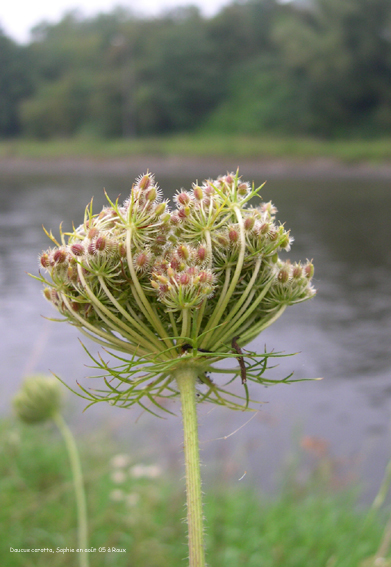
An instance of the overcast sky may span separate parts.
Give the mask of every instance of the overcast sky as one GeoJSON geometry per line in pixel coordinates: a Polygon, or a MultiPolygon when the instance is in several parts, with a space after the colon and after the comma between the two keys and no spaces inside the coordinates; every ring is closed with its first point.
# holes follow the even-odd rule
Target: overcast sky
{"type": "Polygon", "coordinates": [[[118,5],[129,7],[137,13],[148,15],[157,15],[164,9],[182,5],[192,4],[199,6],[204,14],[209,15],[216,13],[221,6],[228,4],[230,0],[121,0],[38,0],[34,1],[28,0],[1,0],[0,15],[0,26],[7,35],[20,42],[27,42],[29,38],[29,31],[34,25],[43,20],[54,22],[58,21],[64,12],[78,7],[84,15],[91,15],[101,11],[109,11],[114,7],[118,5]]]}

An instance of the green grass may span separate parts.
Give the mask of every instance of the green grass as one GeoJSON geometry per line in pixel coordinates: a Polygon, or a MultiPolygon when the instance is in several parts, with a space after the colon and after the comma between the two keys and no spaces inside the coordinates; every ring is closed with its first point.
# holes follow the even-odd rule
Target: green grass
{"type": "Polygon", "coordinates": [[[339,140],[329,141],[309,138],[261,136],[257,137],[234,135],[180,135],[157,138],[143,138],[132,140],[119,139],[115,140],[89,139],[57,139],[44,141],[20,139],[0,142],[0,158],[15,157],[40,159],[71,158],[93,158],[97,159],[124,158],[143,155],[211,158],[216,157],[237,157],[245,159],[271,159],[308,160],[323,158],[329,158],[348,163],[357,163],[362,162],[379,163],[391,161],[391,138],[368,140],[339,140]]]}
{"type": "MultiPolygon", "coordinates": [[[[333,492],[324,484],[312,483],[307,489],[288,482],[280,495],[272,499],[251,489],[234,489],[230,486],[205,487],[205,501],[207,560],[211,567],[349,567],[358,567],[361,560],[375,552],[382,536],[382,523],[375,517],[363,531],[364,513],[358,511],[353,496],[347,492],[333,492]]],[[[44,567],[77,566],[77,553],[11,553],[8,548],[76,548],[76,515],[68,463],[63,444],[56,431],[49,426],[26,427],[12,422],[2,422],[0,429],[0,530],[1,534],[0,553],[2,567],[44,567]]],[[[186,565],[186,532],[183,487],[178,478],[170,478],[165,474],[158,478],[134,478],[128,474],[129,465],[123,469],[126,475],[121,484],[114,484],[110,460],[117,449],[114,442],[95,433],[79,441],[85,475],[90,523],[90,547],[125,548],[125,553],[95,552],[90,555],[91,567],[109,566],[124,567],[182,567],[186,565]],[[123,499],[113,500],[114,490],[121,490],[123,499]]]]}

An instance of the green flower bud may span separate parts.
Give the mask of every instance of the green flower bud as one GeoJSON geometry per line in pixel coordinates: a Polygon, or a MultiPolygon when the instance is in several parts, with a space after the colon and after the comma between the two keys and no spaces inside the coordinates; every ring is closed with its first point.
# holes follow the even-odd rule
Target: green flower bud
{"type": "Polygon", "coordinates": [[[45,289],[44,287],[43,293],[45,298],[49,301],[51,301],[51,292],[50,288],[46,287],[45,289]]]}
{"type": "Polygon", "coordinates": [[[19,419],[26,423],[32,424],[42,422],[52,418],[59,410],[61,405],[61,388],[59,382],[54,378],[41,375],[34,375],[27,378],[13,400],[13,407],[19,419]]]}
{"type": "MultiPolygon", "coordinates": [[[[167,203],[163,202],[156,207],[155,211],[155,215],[158,216],[162,215],[165,212],[166,208],[166,204],[167,203]]],[[[170,219],[170,215],[168,214],[162,219],[164,223],[170,219]]]]}
{"type": "Polygon", "coordinates": [[[193,192],[194,196],[197,201],[202,201],[203,197],[203,192],[201,187],[197,186],[195,186],[193,190],[193,192]]]}
{"type": "Polygon", "coordinates": [[[151,187],[146,193],[146,199],[151,202],[152,202],[156,199],[157,195],[157,191],[155,187],[151,187]]]}
{"type": "Polygon", "coordinates": [[[312,263],[313,262],[309,262],[305,265],[304,270],[304,272],[307,279],[311,280],[314,274],[314,267],[312,263]]]}

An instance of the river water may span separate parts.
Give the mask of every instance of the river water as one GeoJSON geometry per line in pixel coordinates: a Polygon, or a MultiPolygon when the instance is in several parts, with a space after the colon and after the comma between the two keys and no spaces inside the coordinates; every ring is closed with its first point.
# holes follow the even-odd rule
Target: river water
{"type": "MultiPolygon", "coordinates": [[[[297,473],[304,482],[312,468],[319,465],[318,455],[326,459],[335,483],[353,482],[361,484],[368,499],[375,493],[391,451],[390,412],[391,407],[390,344],[391,318],[391,266],[390,239],[391,188],[389,182],[362,180],[272,179],[262,191],[263,198],[274,202],[279,210],[278,218],[290,228],[296,240],[289,255],[293,260],[313,258],[316,269],[314,283],[319,293],[313,301],[289,308],[277,322],[254,342],[253,348],[300,353],[295,356],[283,359],[279,367],[271,371],[270,378],[279,378],[294,370],[296,378],[324,377],[322,381],[310,381],[267,388],[251,385],[251,395],[266,403],[249,423],[250,414],[206,407],[200,408],[200,436],[202,444],[205,478],[219,477],[230,482],[257,483],[264,491],[276,488],[288,464],[296,459],[300,461],[297,473]]],[[[61,220],[65,231],[82,222],[84,208],[93,195],[95,211],[99,211],[104,203],[103,187],[112,198],[129,195],[132,179],[118,176],[76,175],[4,176],[0,177],[0,250],[1,392],[0,408],[3,415],[11,413],[10,400],[26,374],[51,370],[72,385],[88,376],[88,359],[79,343],[77,330],[69,326],[48,321],[40,316],[57,316],[41,295],[40,284],[27,276],[27,272],[38,274],[38,253],[50,245],[41,224],[56,234],[61,220]]],[[[66,412],[72,426],[86,432],[101,427],[122,439],[125,449],[145,461],[158,463],[167,470],[181,462],[181,425],[178,417],[162,421],[136,410],[121,410],[101,404],[82,413],[83,404],[75,397],[68,396],[66,412]]],[[[172,195],[178,187],[190,188],[192,180],[184,177],[179,179],[163,177],[158,180],[166,196],[172,195]]],[[[263,181],[261,171],[256,183],[263,181]]]]}

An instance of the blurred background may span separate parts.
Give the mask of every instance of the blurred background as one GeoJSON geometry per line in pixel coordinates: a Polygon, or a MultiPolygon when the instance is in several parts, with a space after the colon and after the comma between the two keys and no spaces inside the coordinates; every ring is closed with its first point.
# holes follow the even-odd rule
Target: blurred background
{"type": "MultiPolygon", "coordinates": [[[[255,418],[223,409],[200,408],[200,432],[205,483],[255,487],[258,494],[277,494],[287,471],[293,468],[296,482],[304,486],[325,465],[329,484],[336,490],[347,486],[358,490],[362,504],[370,504],[378,489],[391,453],[390,249],[391,171],[391,0],[252,0],[192,5],[123,2],[121,6],[89,1],[77,8],[59,2],[47,9],[42,1],[37,13],[22,12],[18,2],[0,9],[0,226],[1,417],[14,427],[10,401],[26,374],[53,371],[74,388],[77,380],[88,388],[89,360],[78,340],[77,329],[42,319],[56,316],[42,296],[39,283],[26,275],[38,273],[38,254],[50,244],[40,226],[57,233],[61,221],[65,231],[82,223],[84,208],[94,195],[95,213],[105,204],[104,188],[112,199],[128,197],[134,178],[148,169],[154,172],[167,198],[181,188],[190,189],[192,182],[240,168],[243,178],[259,184],[267,180],[261,196],[276,203],[279,220],[292,230],[295,241],[289,256],[293,260],[314,259],[316,299],[288,309],[282,318],[256,340],[251,348],[297,353],[269,372],[271,378],[280,378],[294,370],[296,379],[323,377],[322,381],[250,389],[253,397],[264,402],[255,418]]],[[[83,413],[83,402],[69,393],[64,413],[73,430],[88,439],[100,432],[111,446],[131,456],[132,463],[151,463],[172,479],[181,474],[181,424],[178,416],[160,422],[148,414],[98,405],[83,413]]],[[[99,349],[85,342],[94,354],[99,349]]]]}

